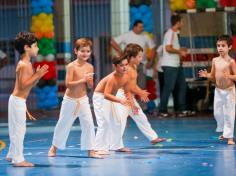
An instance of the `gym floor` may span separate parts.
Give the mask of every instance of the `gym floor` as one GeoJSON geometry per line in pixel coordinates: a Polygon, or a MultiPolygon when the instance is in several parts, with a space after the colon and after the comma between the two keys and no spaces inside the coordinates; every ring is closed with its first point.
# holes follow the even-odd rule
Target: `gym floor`
{"type": "Polygon", "coordinates": [[[104,159],[96,159],[88,158],[86,151],[80,151],[80,129],[78,119],[74,124],[67,142],[67,149],[62,151],[58,151],[58,156],[53,158],[47,158],[47,152],[51,144],[54,128],[57,121],[57,117],[48,117],[32,122],[27,122],[27,130],[24,143],[24,149],[25,159],[35,164],[35,168],[19,168],[13,167],[11,163],[7,162],[5,158],[8,149],[9,141],[7,123],[6,118],[0,118],[0,139],[2,150],[0,154],[0,176],[22,176],[33,175],[42,176],[47,175],[54,176],[66,175],[71,176],[75,175],[98,176],[108,176],[151,175],[160,176],[164,175],[177,176],[232,176],[236,175],[236,146],[227,146],[226,141],[218,141],[218,135],[215,131],[216,123],[211,115],[200,115],[189,118],[167,118],[163,119],[157,118],[150,118],[150,122],[160,137],[166,137],[167,141],[159,144],[153,145],[145,138],[131,119],[128,120],[127,127],[123,138],[126,146],[132,149],[132,153],[123,153],[113,152],[104,159]]]}

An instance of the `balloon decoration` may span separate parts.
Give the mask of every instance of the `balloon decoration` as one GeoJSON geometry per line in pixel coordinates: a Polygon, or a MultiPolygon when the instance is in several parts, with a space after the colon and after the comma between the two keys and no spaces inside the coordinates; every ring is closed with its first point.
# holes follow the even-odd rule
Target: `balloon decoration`
{"type": "Polygon", "coordinates": [[[55,45],[54,33],[53,14],[52,15],[53,9],[53,0],[31,0],[32,14],[32,22],[31,31],[34,32],[38,40],[39,54],[35,60],[34,67],[35,69],[39,66],[48,65],[49,67],[48,71],[37,84],[37,87],[35,92],[37,96],[37,106],[42,109],[52,109],[58,105],[58,95],[57,97],[58,88],[56,83],[57,77],[56,64],[55,57],[56,51],[54,47],[55,45]]]}
{"type": "Polygon", "coordinates": [[[144,25],[144,31],[149,32],[149,33],[153,32],[153,21],[149,19],[152,19],[153,17],[153,15],[151,7],[145,4],[143,4],[137,7],[138,6],[131,6],[130,9],[130,28],[131,30],[133,26],[135,21],[138,20],[142,20],[142,21],[144,25]]]}
{"type": "Polygon", "coordinates": [[[220,0],[220,5],[223,7],[236,7],[236,0],[220,0]]]}
{"type": "MultiPolygon", "coordinates": [[[[131,0],[130,3],[130,29],[134,28],[133,27],[134,22],[137,20],[142,20],[144,27],[144,33],[152,40],[154,39],[153,30],[153,14],[152,10],[150,6],[151,4],[151,0],[131,0]]],[[[151,75],[147,74],[147,78],[146,87],[147,91],[150,93],[149,98],[151,101],[147,104],[148,110],[148,111],[152,111],[156,106],[154,101],[157,97],[156,92],[156,83],[154,79],[153,80],[153,75],[149,76],[151,75]]],[[[153,58],[154,54],[152,49],[148,48],[147,47],[146,56],[147,60],[149,60],[153,58]]],[[[150,70],[147,70],[147,72],[150,72],[150,70]]]]}

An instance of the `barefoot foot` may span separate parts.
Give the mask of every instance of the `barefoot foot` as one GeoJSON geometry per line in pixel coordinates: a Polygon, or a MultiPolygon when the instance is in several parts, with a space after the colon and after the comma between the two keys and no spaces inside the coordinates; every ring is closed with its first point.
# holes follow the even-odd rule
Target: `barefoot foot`
{"type": "Polygon", "coordinates": [[[22,161],[24,162],[16,163],[13,165],[16,167],[34,167],[34,164],[31,163],[26,161],[22,161]]]}
{"type": "Polygon", "coordinates": [[[119,149],[118,148],[117,152],[124,152],[131,153],[132,152],[131,149],[127,148],[128,147],[124,147],[119,149]]]}
{"type": "Polygon", "coordinates": [[[152,144],[154,145],[154,144],[166,141],[166,138],[161,138],[159,137],[151,141],[152,144]]]}
{"type": "Polygon", "coordinates": [[[235,145],[235,143],[233,139],[228,139],[228,145],[235,145]]]}
{"type": "Polygon", "coordinates": [[[55,157],[56,155],[57,148],[55,146],[51,146],[51,147],[48,152],[48,157],[55,157]]]}
{"type": "Polygon", "coordinates": [[[102,159],[104,158],[100,155],[96,153],[98,152],[93,151],[89,151],[88,154],[89,157],[92,158],[98,159],[102,159]]]}

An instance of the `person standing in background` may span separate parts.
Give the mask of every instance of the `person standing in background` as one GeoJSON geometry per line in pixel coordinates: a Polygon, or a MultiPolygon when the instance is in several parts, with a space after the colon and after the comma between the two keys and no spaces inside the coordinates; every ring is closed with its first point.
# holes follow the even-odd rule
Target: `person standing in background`
{"type": "Polygon", "coordinates": [[[185,57],[187,54],[186,49],[180,47],[178,36],[178,32],[181,28],[183,24],[181,16],[177,14],[175,14],[171,16],[171,28],[167,30],[167,31],[164,36],[163,45],[163,58],[161,62],[161,66],[163,70],[164,80],[163,93],[162,91],[160,102],[160,107],[159,112],[161,117],[165,117],[169,116],[167,109],[167,107],[169,99],[171,93],[173,93],[174,97],[175,110],[177,114],[177,116],[182,117],[187,115],[186,107],[186,86],[185,77],[182,66],[181,65],[181,57],[185,57]]]}

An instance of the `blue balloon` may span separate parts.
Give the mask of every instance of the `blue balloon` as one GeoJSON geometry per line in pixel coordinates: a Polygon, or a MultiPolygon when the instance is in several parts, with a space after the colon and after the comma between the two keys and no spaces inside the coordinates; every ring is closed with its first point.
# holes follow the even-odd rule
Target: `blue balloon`
{"type": "Polygon", "coordinates": [[[136,15],[134,14],[138,13],[138,9],[135,7],[131,7],[130,10],[130,15],[136,15]]]}
{"type": "Polygon", "coordinates": [[[52,7],[48,6],[47,6],[43,8],[42,11],[48,14],[52,13],[52,7]]]}
{"type": "Polygon", "coordinates": [[[134,20],[140,20],[142,18],[142,14],[138,12],[138,14],[137,12],[134,16],[134,20]]]}
{"type": "Polygon", "coordinates": [[[51,86],[52,88],[53,93],[54,92],[58,92],[58,86],[56,85],[55,86],[51,86]]]}
{"type": "Polygon", "coordinates": [[[141,5],[139,8],[139,11],[143,14],[145,14],[149,12],[150,10],[151,12],[151,8],[149,6],[145,5],[141,5]]]}
{"type": "Polygon", "coordinates": [[[39,7],[36,7],[32,8],[32,13],[33,15],[37,15],[42,12],[42,9],[39,7]]]}
{"type": "Polygon", "coordinates": [[[51,90],[51,86],[45,86],[43,89],[43,90],[47,95],[51,90]]]}
{"type": "Polygon", "coordinates": [[[38,1],[34,0],[32,0],[31,5],[31,7],[38,7],[38,1]]]}

